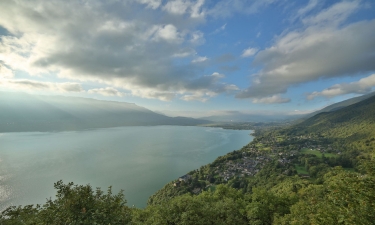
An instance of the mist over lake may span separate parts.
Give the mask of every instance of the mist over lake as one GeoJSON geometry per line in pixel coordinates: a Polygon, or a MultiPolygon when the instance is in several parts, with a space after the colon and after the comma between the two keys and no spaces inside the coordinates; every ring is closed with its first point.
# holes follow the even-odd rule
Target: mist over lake
{"type": "Polygon", "coordinates": [[[41,204],[46,202],[46,198],[54,197],[53,183],[61,179],[66,183],[71,181],[77,184],[85,184],[89,183],[94,187],[100,187],[105,191],[111,184],[115,193],[123,189],[129,206],[144,207],[149,196],[169,182],[190,171],[213,161],[216,157],[241,148],[252,140],[251,131],[227,130],[216,128],[172,126],[151,126],[149,127],[126,127],[53,133],[47,132],[36,132],[6,133],[0,134],[0,211],[11,205],[41,204]]]}

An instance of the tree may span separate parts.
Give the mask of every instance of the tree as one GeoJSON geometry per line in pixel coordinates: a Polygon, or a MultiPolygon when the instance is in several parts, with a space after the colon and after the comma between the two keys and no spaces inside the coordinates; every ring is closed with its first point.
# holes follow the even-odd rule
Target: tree
{"type": "Polygon", "coordinates": [[[94,191],[90,185],[75,185],[72,183],[64,184],[61,180],[54,184],[54,186],[57,191],[56,199],[54,200],[49,199],[43,206],[38,206],[10,207],[1,213],[0,220],[0,224],[8,225],[13,224],[83,224],[81,225],[90,224],[128,224],[131,220],[131,209],[125,205],[126,201],[122,191],[116,195],[112,194],[111,186],[109,187],[106,194],[98,188],[94,191]]]}
{"type": "Polygon", "coordinates": [[[179,224],[188,225],[203,225],[207,224],[230,225],[234,224],[239,225],[243,224],[244,225],[249,223],[246,217],[244,196],[241,192],[223,185],[218,185],[215,192],[206,191],[197,196],[187,194],[180,196],[174,198],[168,202],[163,203],[159,205],[150,205],[144,210],[135,210],[132,223],[142,225],[147,224],[162,225],[166,224],[175,225],[179,224]]]}
{"type": "Polygon", "coordinates": [[[347,224],[373,224],[375,216],[375,193],[373,189],[375,185],[375,178],[369,174],[365,175],[357,173],[345,171],[341,168],[336,168],[325,175],[323,185],[311,185],[299,191],[300,198],[299,202],[291,207],[291,213],[281,218],[277,218],[276,224],[322,224],[326,225],[347,224]]]}

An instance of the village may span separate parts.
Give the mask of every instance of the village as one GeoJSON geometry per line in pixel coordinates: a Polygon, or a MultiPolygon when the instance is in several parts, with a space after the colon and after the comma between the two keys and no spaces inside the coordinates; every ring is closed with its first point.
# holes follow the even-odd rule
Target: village
{"type": "MultiPolygon", "coordinates": [[[[197,185],[197,177],[195,182],[191,182],[195,179],[190,173],[182,176],[172,184],[176,187],[186,184],[190,184],[192,187],[191,193],[197,194],[215,184],[212,183],[225,183],[237,177],[253,177],[268,163],[275,161],[281,166],[292,166],[292,160],[296,158],[301,154],[335,154],[339,155],[340,151],[336,150],[330,145],[324,142],[326,141],[320,137],[309,135],[303,135],[285,138],[280,136],[273,136],[272,134],[268,136],[264,136],[260,139],[256,139],[252,142],[245,146],[240,150],[229,153],[228,159],[215,164],[215,162],[211,165],[209,174],[205,176],[203,180],[206,185],[197,185]]],[[[308,174],[301,174],[301,176],[308,177],[308,174]]]]}

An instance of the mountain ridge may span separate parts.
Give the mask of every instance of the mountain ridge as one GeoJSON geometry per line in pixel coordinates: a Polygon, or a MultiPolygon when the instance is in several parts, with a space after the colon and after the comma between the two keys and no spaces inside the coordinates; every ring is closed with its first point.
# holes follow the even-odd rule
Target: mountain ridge
{"type": "Polygon", "coordinates": [[[16,132],[39,131],[55,131],[76,130],[102,128],[125,126],[142,126],[165,125],[199,125],[209,123],[209,121],[183,117],[170,117],[156,113],[144,107],[139,106],[133,103],[110,101],[105,101],[87,98],[59,96],[50,96],[32,95],[21,93],[6,93],[2,92],[0,95],[0,103],[1,107],[0,116],[0,132],[16,132]]]}

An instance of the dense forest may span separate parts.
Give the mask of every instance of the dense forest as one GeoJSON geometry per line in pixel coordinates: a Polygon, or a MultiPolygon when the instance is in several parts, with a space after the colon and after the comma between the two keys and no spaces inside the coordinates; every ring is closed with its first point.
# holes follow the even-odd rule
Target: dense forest
{"type": "Polygon", "coordinates": [[[298,124],[256,131],[254,140],[243,148],[218,158],[213,162],[189,173],[168,184],[149,198],[148,207],[141,209],[127,206],[124,193],[113,194],[110,188],[105,192],[87,185],[64,184],[61,180],[54,184],[57,191],[56,200],[48,200],[45,205],[11,207],[1,213],[0,224],[177,224],[315,224],[374,224],[375,214],[375,96],[336,111],[320,113],[298,124]]]}

